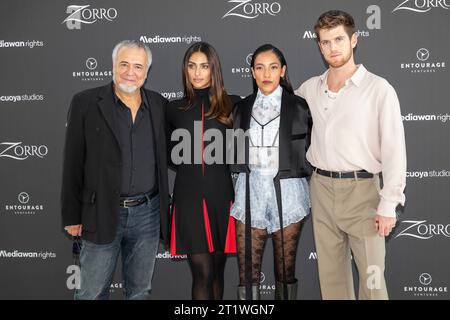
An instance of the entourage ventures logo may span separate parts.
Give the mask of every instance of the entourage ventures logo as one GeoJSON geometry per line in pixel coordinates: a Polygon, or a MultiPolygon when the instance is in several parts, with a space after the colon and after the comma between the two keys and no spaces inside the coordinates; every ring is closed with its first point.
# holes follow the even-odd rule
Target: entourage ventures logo
{"type": "Polygon", "coordinates": [[[446,9],[446,10],[450,9],[450,1],[448,0],[405,0],[398,5],[392,12],[393,13],[397,11],[402,10],[412,11],[418,13],[425,13],[429,11],[434,8],[441,9],[446,9]]]}
{"type": "Polygon", "coordinates": [[[407,221],[401,221],[401,225],[404,226],[403,230],[398,233],[395,237],[396,238],[404,236],[411,237],[422,240],[427,240],[437,236],[448,238],[450,238],[450,224],[444,225],[446,224],[435,224],[429,223],[425,220],[419,221],[405,220],[407,221]]]}
{"type": "Polygon", "coordinates": [[[446,68],[446,63],[443,61],[436,61],[430,60],[431,55],[429,50],[426,48],[419,48],[415,54],[416,61],[412,61],[407,63],[401,63],[400,65],[401,69],[408,70],[412,73],[433,73],[437,71],[442,70],[446,68]]]}
{"type": "Polygon", "coordinates": [[[44,210],[44,206],[42,204],[38,204],[31,202],[30,204],[30,195],[26,192],[20,192],[17,197],[17,202],[14,204],[9,204],[5,205],[5,208],[6,212],[11,212],[15,214],[22,215],[33,215],[37,213],[35,212],[41,212],[44,210]]]}
{"type": "Polygon", "coordinates": [[[408,286],[404,286],[403,291],[407,293],[417,297],[437,297],[443,294],[447,294],[448,290],[448,286],[441,286],[433,285],[433,277],[428,273],[423,273],[418,276],[418,284],[417,282],[413,285],[408,286]]]}
{"type": "Polygon", "coordinates": [[[265,275],[262,271],[260,274],[260,286],[259,284],[260,294],[263,295],[271,295],[275,289],[275,284],[271,283],[267,284],[265,275]]]}
{"type": "Polygon", "coordinates": [[[22,142],[2,142],[0,145],[0,158],[4,157],[22,161],[28,159],[29,157],[33,157],[44,158],[48,153],[48,147],[44,145],[22,145],[22,142]]]}
{"type": "Polygon", "coordinates": [[[232,74],[238,75],[243,78],[248,78],[252,76],[251,73],[251,65],[252,57],[253,53],[249,53],[243,60],[245,61],[245,64],[243,64],[240,66],[236,66],[231,69],[232,74]]]}
{"type": "Polygon", "coordinates": [[[81,29],[82,24],[92,24],[100,20],[106,20],[111,22],[118,17],[118,11],[114,8],[90,8],[89,9],[90,5],[86,5],[82,6],[78,5],[69,5],[65,11],[70,15],[61,23],[65,23],[68,29],[71,30],[77,29],[77,30],[81,29]]]}
{"type": "Polygon", "coordinates": [[[229,0],[228,3],[231,3],[235,6],[225,14],[222,18],[223,19],[230,16],[234,16],[246,19],[253,19],[257,18],[261,15],[266,15],[275,16],[281,12],[281,6],[279,2],[254,2],[251,0],[229,0]]]}
{"type": "Polygon", "coordinates": [[[98,62],[95,58],[91,57],[88,57],[84,63],[85,70],[81,71],[73,71],[72,73],[72,77],[81,79],[83,81],[103,81],[105,77],[112,77],[112,71],[110,70],[97,70],[98,66],[98,62]]]}

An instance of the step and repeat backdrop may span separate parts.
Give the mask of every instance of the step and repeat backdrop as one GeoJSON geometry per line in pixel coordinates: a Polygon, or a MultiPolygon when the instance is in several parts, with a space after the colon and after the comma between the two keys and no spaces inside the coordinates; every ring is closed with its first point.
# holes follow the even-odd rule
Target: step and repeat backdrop
{"type": "MultiPolygon", "coordinates": [[[[72,299],[79,271],[72,258],[72,242],[60,230],[60,195],[62,156],[66,117],[71,97],[82,90],[111,82],[112,70],[111,52],[115,44],[124,39],[138,39],[146,43],[153,51],[153,62],[146,85],[169,99],[182,98],[181,63],[185,51],[193,42],[204,41],[211,43],[220,55],[226,87],[229,93],[245,96],[251,93],[250,57],[260,44],[273,43],[285,53],[292,83],[295,88],[310,77],[324,72],[326,66],[321,58],[313,28],[316,19],[322,12],[332,9],[348,10],[355,18],[359,40],[354,59],[369,70],[387,79],[397,91],[400,100],[407,142],[408,166],[405,208],[393,233],[387,240],[386,278],[391,299],[449,299],[450,273],[450,195],[450,151],[448,147],[450,128],[449,78],[450,46],[450,0],[345,0],[221,0],[95,1],[91,0],[51,1],[3,0],[0,6],[0,299],[72,299]]],[[[153,282],[153,299],[190,299],[191,274],[186,259],[182,257],[175,258],[160,247],[153,282]]],[[[310,218],[303,226],[298,252],[297,265],[300,299],[320,299],[316,257],[310,218]]],[[[273,299],[274,287],[272,244],[268,241],[264,258],[260,287],[263,299],[273,299]]],[[[230,255],[226,268],[225,299],[235,299],[238,280],[237,258],[230,255]]],[[[123,287],[119,268],[111,287],[111,299],[121,299],[123,287]]]]}

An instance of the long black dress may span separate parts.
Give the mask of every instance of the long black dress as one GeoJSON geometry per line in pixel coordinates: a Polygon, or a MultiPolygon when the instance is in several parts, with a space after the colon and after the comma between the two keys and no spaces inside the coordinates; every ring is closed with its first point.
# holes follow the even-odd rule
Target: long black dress
{"type": "MultiPolygon", "coordinates": [[[[177,172],[174,185],[172,207],[170,253],[174,255],[220,252],[231,253],[236,253],[235,232],[235,225],[234,218],[230,216],[230,210],[234,196],[233,185],[229,168],[224,159],[222,163],[206,164],[204,160],[205,149],[213,141],[204,141],[204,134],[209,129],[216,129],[221,132],[223,139],[223,154],[225,158],[225,134],[227,127],[215,119],[208,119],[205,115],[209,109],[209,88],[204,89],[194,89],[195,99],[193,106],[187,110],[183,110],[188,103],[186,98],[169,102],[167,109],[167,121],[169,132],[169,157],[173,156],[172,151],[177,144],[181,143],[185,146],[189,146],[191,151],[190,162],[178,164],[174,166],[177,172]],[[189,137],[177,138],[181,141],[170,141],[172,133],[177,129],[185,129],[185,133],[189,132],[189,137]],[[197,156],[193,153],[197,148],[197,156]]],[[[177,147],[175,154],[185,156],[177,147]]],[[[230,96],[233,102],[239,97],[230,96]]]]}

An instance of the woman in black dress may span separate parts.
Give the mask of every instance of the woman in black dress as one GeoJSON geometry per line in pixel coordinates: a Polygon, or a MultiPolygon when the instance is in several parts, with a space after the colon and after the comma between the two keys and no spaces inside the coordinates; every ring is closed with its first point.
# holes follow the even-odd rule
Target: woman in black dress
{"type": "Polygon", "coordinates": [[[228,96],[224,88],[219,58],[214,48],[206,43],[200,42],[192,45],[185,54],[182,69],[183,82],[185,95],[183,99],[173,101],[168,104],[167,113],[169,148],[169,158],[177,173],[173,190],[170,251],[172,255],[187,254],[193,278],[192,291],[192,299],[222,299],[223,293],[224,270],[228,253],[236,253],[234,219],[229,214],[234,195],[233,186],[229,168],[225,160],[225,130],[232,127],[230,115],[235,97],[228,96]],[[221,134],[222,141],[216,136],[221,134]]]}

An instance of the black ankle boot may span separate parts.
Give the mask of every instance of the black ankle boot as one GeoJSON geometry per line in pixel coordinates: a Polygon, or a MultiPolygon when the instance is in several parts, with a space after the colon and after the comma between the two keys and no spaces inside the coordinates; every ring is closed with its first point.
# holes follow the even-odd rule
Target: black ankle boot
{"type": "Polygon", "coordinates": [[[275,300],[297,300],[297,294],[298,282],[296,278],[294,283],[286,284],[287,288],[287,297],[284,296],[283,284],[282,282],[276,281],[275,290],[275,300]]]}
{"type": "MultiPolygon", "coordinates": [[[[252,285],[252,292],[253,300],[260,300],[260,296],[259,285],[252,285]]],[[[238,300],[246,300],[246,290],[245,286],[238,286],[238,300]]]]}

